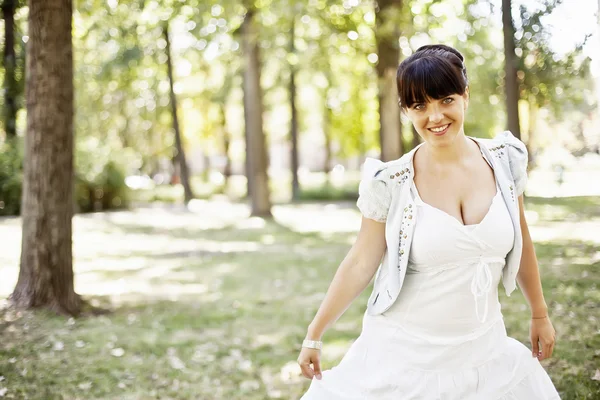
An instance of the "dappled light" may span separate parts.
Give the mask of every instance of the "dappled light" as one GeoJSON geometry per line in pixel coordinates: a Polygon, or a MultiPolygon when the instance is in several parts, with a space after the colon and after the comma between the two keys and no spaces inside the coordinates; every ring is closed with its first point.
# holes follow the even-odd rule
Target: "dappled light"
{"type": "MultiPolygon", "coordinates": [[[[524,185],[525,214],[539,263],[543,295],[558,338],[554,356],[541,362],[563,400],[600,399],[600,18],[597,0],[285,0],[83,0],[3,1],[0,15],[0,43],[3,52],[0,83],[0,399],[155,399],[234,400],[299,399],[309,387],[297,361],[303,342],[334,276],[348,254],[364,221],[356,200],[378,184],[386,193],[376,198],[385,215],[414,194],[404,184],[424,179],[440,197],[451,176],[474,172],[473,161],[455,138],[513,138],[487,150],[506,205],[524,185]],[[439,97],[430,94],[417,108],[397,90],[412,82],[397,71],[401,61],[426,54],[427,63],[449,64],[461,83],[439,97]],[[430,146],[455,150],[461,155],[448,164],[430,146]],[[398,159],[429,140],[410,164],[398,159]]],[[[389,300],[384,295],[368,302],[372,281],[323,335],[322,370],[337,366],[361,334],[366,307],[389,300]]],[[[521,289],[507,297],[500,289],[502,312],[509,335],[529,347],[531,310],[521,289]]],[[[401,239],[395,255],[406,257],[407,232],[387,224],[385,238],[401,239]]],[[[471,191],[481,189],[474,179],[462,182],[461,212],[471,191]]],[[[365,262],[352,269],[352,283],[364,282],[365,262]]],[[[426,84],[450,85],[436,74],[421,74],[426,84]]],[[[381,283],[394,274],[379,273],[381,283]]],[[[405,273],[401,262],[390,268],[405,273]]]]}

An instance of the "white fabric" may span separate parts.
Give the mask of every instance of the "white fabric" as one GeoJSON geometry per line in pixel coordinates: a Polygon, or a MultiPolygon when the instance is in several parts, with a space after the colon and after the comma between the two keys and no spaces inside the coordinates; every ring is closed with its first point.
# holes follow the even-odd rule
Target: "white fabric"
{"type": "MultiPolygon", "coordinates": [[[[387,247],[375,277],[372,292],[367,303],[367,312],[371,315],[379,315],[387,311],[397,299],[402,289],[408,266],[409,254],[415,226],[419,224],[417,215],[412,215],[415,208],[415,201],[411,191],[414,175],[413,156],[421,144],[397,160],[384,163],[373,159],[367,159],[363,171],[363,177],[359,188],[360,194],[357,204],[364,216],[386,224],[385,237],[387,247]]],[[[510,132],[506,131],[492,139],[468,138],[478,144],[483,157],[494,171],[495,179],[502,197],[508,208],[508,214],[513,227],[513,245],[507,255],[502,275],[502,281],[507,297],[517,288],[516,279],[520,264],[523,244],[518,197],[523,191],[526,181],[527,151],[525,145],[513,136],[510,132]]],[[[487,271],[481,266],[482,274],[487,271]]],[[[474,283],[473,290],[478,290],[474,283]]]]}
{"type": "Polygon", "coordinates": [[[485,217],[479,224],[465,226],[453,217],[421,201],[415,187],[418,223],[415,228],[410,254],[409,266],[403,287],[397,300],[387,311],[379,315],[365,313],[362,332],[338,366],[323,372],[322,380],[314,379],[302,400],[483,400],[556,400],[559,396],[549,377],[527,347],[507,336],[498,299],[498,287],[506,254],[512,249],[513,231],[506,204],[500,195],[495,196],[485,217]]]}
{"type": "Polygon", "coordinates": [[[389,207],[391,200],[391,196],[386,183],[381,179],[377,179],[376,174],[385,165],[382,161],[371,158],[367,158],[363,166],[361,174],[361,181],[359,185],[359,197],[357,201],[357,206],[365,217],[380,222],[386,222],[389,207]]]}

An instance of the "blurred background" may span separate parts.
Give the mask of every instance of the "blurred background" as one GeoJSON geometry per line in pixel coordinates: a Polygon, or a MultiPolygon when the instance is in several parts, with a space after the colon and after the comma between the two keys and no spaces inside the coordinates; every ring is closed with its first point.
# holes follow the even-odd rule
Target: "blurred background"
{"type": "MultiPolygon", "coordinates": [[[[361,166],[366,157],[394,160],[420,143],[409,122],[398,109],[394,74],[399,62],[424,44],[445,43],[464,53],[472,97],[465,125],[466,135],[489,138],[508,128],[530,149],[529,182],[526,191],[527,216],[540,262],[546,298],[559,336],[554,358],[543,362],[564,399],[600,399],[600,17],[598,0],[162,0],[50,0],[46,2],[2,0],[0,35],[3,52],[0,149],[0,397],[20,399],[297,399],[308,386],[295,362],[302,339],[336,269],[350,247],[361,221],[355,204],[361,166]],[[58,82],[62,98],[73,98],[73,114],[42,89],[47,82],[58,82]],[[59,27],[67,34],[59,40],[48,34],[59,27]],[[53,115],[64,117],[65,124],[47,123],[53,115]]],[[[368,289],[325,336],[324,368],[334,367],[360,332],[368,289]]],[[[524,298],[519,294],[502,299],[509,334],[528,344],[528,312],[524,298]]]]}

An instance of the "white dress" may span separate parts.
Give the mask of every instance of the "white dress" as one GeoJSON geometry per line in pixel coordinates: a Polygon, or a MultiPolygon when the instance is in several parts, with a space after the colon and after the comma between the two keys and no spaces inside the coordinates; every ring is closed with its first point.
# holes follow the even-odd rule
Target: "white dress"
{"type": "Polygon", "coordinates": [[[313,379],[310,387],[301,400],[537,400],[554,400],[560,398],[548,375],[527,347],[507,335],[498,298],[498,286],[506,255],[512,248],[514,233],[508,210],[498,189],[486,216],[478,225],[464,225],[449,214],[422,202],[413,183],[411,189],[416,200],[418,216],[409,257],[409,266],[402,290],[398,298],[389,310],[380,315],[373,316],[365,313],[362,332],[337,367],[322,372],[322,380],[313,379]]]}

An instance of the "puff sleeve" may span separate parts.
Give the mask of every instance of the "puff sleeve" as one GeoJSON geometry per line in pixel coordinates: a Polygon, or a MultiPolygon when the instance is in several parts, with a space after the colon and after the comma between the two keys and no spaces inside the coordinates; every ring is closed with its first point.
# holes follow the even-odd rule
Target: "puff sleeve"
{"type": "Polygon", "coordinates": [[[363,166],[361,181],[359,187],[359,197],[357,201],[357,205],[363,216],[370,219],[380,222],[385,222],[387,219],[388,212],[391,201],[391,195],[388,189],[387,184],[383,179],[383,173],[381,172],[385,165],[382,161],[371,158],[367,158],[363,166]]]}
{"type": "Polygon", "coordinates": [[[508,159],[511,172],[515,183],[517,196],[520,196],[524,192],[527,182],[527,175],[528,153],[525,144],[514,136],[511,132],[505,131],[503,134],[506,146],[507,146],[508,159]]]}

